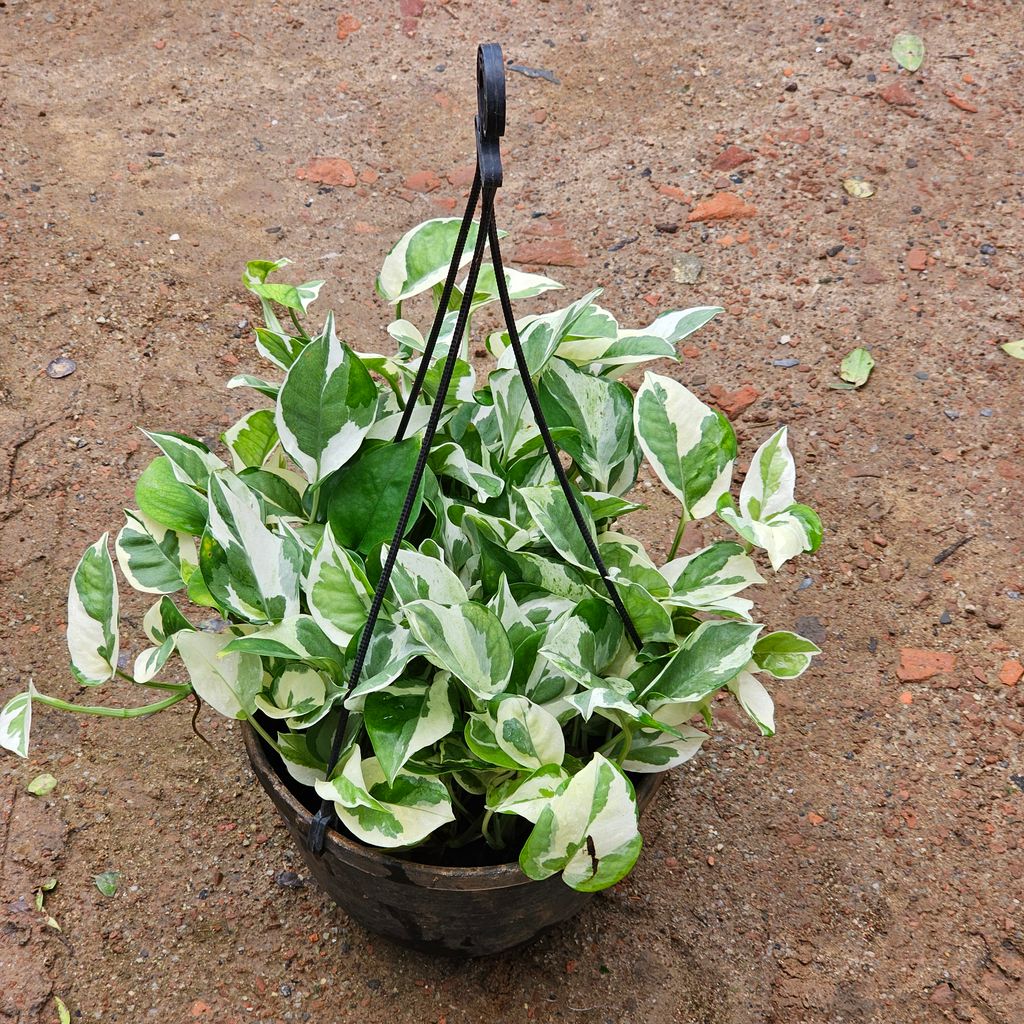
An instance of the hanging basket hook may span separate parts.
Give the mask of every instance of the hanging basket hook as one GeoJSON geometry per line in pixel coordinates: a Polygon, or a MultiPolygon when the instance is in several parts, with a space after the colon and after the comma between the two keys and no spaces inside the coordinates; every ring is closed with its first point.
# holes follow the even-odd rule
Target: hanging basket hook
{"type": "Polygon", "coordinates": [[[476,143],[481,182],[484,188],[498,188],[502,183],[502,169],[500,151],[500,139],[505,130],[506,110],[505,72],[501,48],[496,42],[479,45],[477,56],[477,90],[478,110],[476,118],[476,143]]]}

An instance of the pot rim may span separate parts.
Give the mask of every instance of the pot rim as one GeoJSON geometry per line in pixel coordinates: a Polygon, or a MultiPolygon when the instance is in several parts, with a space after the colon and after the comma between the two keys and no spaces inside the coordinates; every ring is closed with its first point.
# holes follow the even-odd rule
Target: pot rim
{"type": "MultiPolygon", "coordinates": [[[[329,852],[350,864],[361,859],[370,874],[403,875],[415,883],[430,887],[443,886],[445,882],[454,883],[454,887],[467,889],[505,887],[538,883],[523,872],[517,861],[493,865],[453,867],[423,863],[389,854],[350,838],[331,825],[326,832],[323,856],[329,852]]],[[[244,719],[241,723],[246,751],[255,769],[278,780],[277,797],[286,804],[296,824],[304,835],[308,834],[313,816],[294,794],[268,756],[265,742],[244,719]]],[[[646,791],[637,795],[641,810],[651,800],[665,773],[644,774],[636,785],[646,791]]]]}

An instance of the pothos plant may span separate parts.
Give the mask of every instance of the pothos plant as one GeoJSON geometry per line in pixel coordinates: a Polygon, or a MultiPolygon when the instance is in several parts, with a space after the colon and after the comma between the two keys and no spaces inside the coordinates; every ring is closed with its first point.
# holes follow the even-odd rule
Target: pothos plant
{"type": "MultiPolygon", "coordinates": [[[[146,432],[159,453],[142,474],[113,549],[123,578],[134,589],[157,597],[142,622],[149,644],[129,663],[119,647],[118,585],[106,534],[85,551],[70,580],[67,638],[74,677],[93,689],[113,679],[165,692],[157,702],[129,709],[78,705],[30,689],[9,701],[0,718],[0,744],[25,756],[33,704],[117,717],[141,717],[195,696],[227,718],[247,720],[298,783],[333,801],[344,828],[368,845],[444,858],[444,849],[481,841],[515,855],[527,875],[538,880],[559,872],[572,888],[598,891],[629,872],[642,846],[630,773],[659,773],[689,760],[700,750],[718,698],[735,699],[764,736],[774,732],[772,699],[758,676],[789,680],[803,672],[819,648],[791,631],[764,632],[742,591],[761,583],[764,558],[773,569],[821,542],[819,517],[794,499],[794,466],[783,426],[760,445],[734,501],[730,492],[738,448],[731,424],[672,377],[648,371],[635,394],[619,377],[648,362],[676,359],[676,345],[722,311],[711,306],[664,313],[646,327],[623,329],[592,292],[563,308],[517,321],[531,374],[592,534],[643,644],[631,645],[554,478],[504,331],[485,338],[496,365],[481,381],[454,331],[461,293],[456,289],[407,439],[393,440],[425,344],[422,332],[401,314],[408,300],[428,292],[437,304],[460,222],[434,218],[408,232],[386,256],[375,287],[394,310],[392,355],[356,352],[339,338],[333,314],[315,331],[305,319],[323,281],[292,285],[275,280],[288,260],[248,262],[243,281],[263,307],[255,347],[274,367],[273,379],[237,375],[227,387],[252,389],[271,404],[248,413],[221,436],[220,455],[196,438],[170,432],[146,432]],[[443,360],[454,343],[463,348],[359,685],[348,692],[349,670],[406,491],[443,360]],[[644,459],[679,504],[679,525],[663,566],[620,523],[641,506],[628,497],[644,459]],[[678,555],[685,523],[717,516],[725,535],[697,551],[678,555]],[[333,776],[325,778],[331,740],[344,715],[345,745],[333,776]]],[[[507,270],[512,298],[528,299],[563,287],[549,277],[507,270]]],[[[473,314],[497,300],[494,268],[485,264],[472,300],[473,314]]]]}

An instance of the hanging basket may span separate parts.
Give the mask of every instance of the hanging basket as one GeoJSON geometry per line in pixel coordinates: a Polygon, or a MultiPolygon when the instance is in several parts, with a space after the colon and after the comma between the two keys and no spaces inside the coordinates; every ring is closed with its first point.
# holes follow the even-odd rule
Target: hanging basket
{"type": "MultiPolygon", "coordinates": [[[[421,952],[446,953],[472,957],[492,955],[521,945],[578,913],[595,894],[573,891],[556,875],[539,882],[526,877],[517,862],[475,867],[447,867],[415,862],[413,850],[407,859],[366,846],[334,828],[328,828],[320,855],[311,853],[307,844],[315,815],[299,796],[303,790],[289,779],[278,758],[246,723],[243,727],[244,745],[257,778],[275,804],[302,855],[306,867],[319,885],[348,915],[368,929],[421,952]]],[[[665,776],[660,773],[632,777],[640,814],[650,805],[665,776]]]]}
{"type": "MultiPolygon", "coordinates": [[[[281,812],[313,876],[347,913],[373,931],[424,951],[488,955],[520,945],[579,911],[592,895],[569,888],[557,874],[540,881],[530,879],[517,863],[463,867],[436,866],[377,851],[339,832],[333,801],[325,798],[314,813],[302,800],[311,792],[288,782],[288,775],[248,724],[244,741],[256,775],[281,812]]],[[[444,320],[478,204],[480,221],[453,337],[464,336],[486,245],[492,260],[502,312],[526,398],[531,405],[546,452],[569,509],[597,571],[635,649],[642,648],[641,638],[612,580],[569,481],[544,416],[517,330],[505,279],[494,212],[494,197],[503,180],[499,142],[505,128],[505,78],[501,50],[495,43],[479,46],[477,63],[476,172],[435,319],[395,437],[396,444],[406,436],[444,320]]],[[[348,685],[349,693],[356,689],[425,469],[456,363],[458,345],[451,344],[444,363],[405,500],[362,631],[348,685]]],[[[634,784],[639,811],[650,802],[663,776],[657,774],[638,777],[634,784]]],[[[337,724],[325,777],[331,780],[348,733],[344,714],[337,724]]]]}

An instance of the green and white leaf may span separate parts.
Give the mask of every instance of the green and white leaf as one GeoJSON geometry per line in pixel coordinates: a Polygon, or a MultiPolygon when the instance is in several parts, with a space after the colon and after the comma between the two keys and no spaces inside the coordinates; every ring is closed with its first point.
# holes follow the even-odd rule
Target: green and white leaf
{"type": "Polygon", "coordinates": [[[747,541],[766,552],[773,569],[777,571],[788,560],[803,552],[815,550],[821,541],[821,524],[816,514],[805,506],[796,504],[764,521],[754,520],[737,512],[729,495],[723,495],[719,503],[718,514],[721,519],[747,541]]]}
{"type": "Polygon", "coordinates": [[[151,432],[143,430],[144,435],[152,441],[169,460],[175,477],[179,482],[205,491],[211,473],[227,468],[223,461],[213,454],[205,444],[193,438],[170,432],[151,432]]]}
{"type": "Polygon", "coordinates": [[[511,779],[507,779],[488,789],[486,796],[486,809],[494,813],[514,814],[536,823],[542,812],[567,783],[570,777],[569,773],[559,765],[548,764],[530,773],[522,773],[511,779]]]}
{"type": "Polygon", "coordinates": [[[764,736],[771,736],[775,734],[774,711],[774,704],[770,695],[761,682],[751,672],[743,671],[729,685],[729,689],[734,695],[742,708],[764,736]]]}
{"type": "Polygon", "coordinates": [[[252,623],[275,622],[299,614],[299,577],[302,566],[302,552],[294,537],[275,534],[264,525],[258,499],[239,477],[227,469],[211,475],[209,482],[209,515],[207,529],[200,546],[200,564],[204,581],[210,592],[219,603],[252,623]]]}
{"type": "Polygon", "coordinates": [[[27,758],[30,737],[32,713],[31,700],[34,690],[30,680],[27,690],[17,694],[9,700],[0,712],[0,748],[6,749],[23,758],[27,758]]]}
{"type": "Polygon", "coordinates": [[[419,600],[426,600],[443,605],[458,605],[468,601],[468,595],[465,587],[459,578],[442,560],[408,548],[401,548],[397,555],[391,579],[391,586],[400,604],[406,605],[419,600]]]}
{"type": "Polygon", "coordinates": [[[651,700],[689,702],[700,701],[725,685],[741,671],[751,659],[756,639],[762,628],[760,625],[735,621],[704,621],[685,639],[663,669],[643,691],[644,702],[649,704],[651,700]]]}
{"type": "Polygon", "coordinates": [[[712,611],[735,608],[735,596],[751,585],[765,583],[764,578],[758,573],[755,563],[739,544],[720,540],[692,554],[668,562],[660,569],[662,576],[671,584],[672,592],[665,600],[669,605],[712,611]]]}
{"type": "Polygon", "coordinates": [[[176,637],[177,649],[188,672],[192,686],[198,696],[220,714],[232,719],[244,719],[255,712],[255,697],[262,689],[263,668],[259,656],[246,653],[222,653],[233,638],[232,632],[212,633],[193,631],[181,631],[176,637]]]}
{"type": "Polygon", "coordinates": [[[698,519],[713,513],[720,496],[728,492],[737,450],[735,435],[729,421],[720,413],[707,406],[682,385],[673,379],[648,372],[637,394],[634,409],[634,423],[641,447],[661,481],[681,502],[688,517],[698,519]]]}
{"type": "Polygon", "coordinates": [[[513,655],[507,634],[496,616],[485,605],[468,601],[448,607],[426,599],[407,604],[405,609],[413,634],[429,651],[428,657],[433,663],[450,672],[476,697],[486,700],[505,689],[512,671],[513,655]]]}
{"type": "Polygon", "coordinates": [[[270,409],[259,409],[247,414],[221,435],[222,440],[232,452],[233,468],[237,473],[248,467],[262,467],[278,445],[278,438],[274,411],[270,409]]]}
{"type": "Polygon", "coordinates": [[[307,665],[289,666],[272,682],[268,690],[256,694],[254,699],[255,707],[269,718],[277,720],[290,719],[310,714],[323,706],[327,696],[327,684],[321,673],[307,665]]]}
{"type": "Polygon", "coordinates": [[[85,551],[73,573],[69,589],[67,608],[67,643],[71,659],[71,670],[80,684],[86,686],[100,685],[114,676],[117,667],[119,648],[118,630],[119,620],[119,594],[105,534],[85,551]]]}
{"type": "MultiPolygon", "coordinates": [[[[589,571],[595,571],[593,559],[570,509],[565,495],[557,485],[516,488],[515,492],[524,502],[532,520],[557,553],[572,564],[589,571]]],[[[586,529],[592,539],[596,534],[596,529],[585,503],[580,502],[580,508],[586,529]]]]}
{"type": "Polygon", "coordinates": [[[436,779],[402,773],[389,783],[377,757],[362,759],[358,747],[353,747],[347,755],[338,774],[328,781],[317,782],[315,789],[321,798],[333,800],[338,819],[361,841],[380,848],[401,848],[418,844],[434,831],[455,819],[450,796],[444,784],[436,779]]]}
{"type": "Polygon", "coordinates": [[[748,472],[741,487],[739,505],[741,511],[747,519],[763,521],[787,509],[794,503],[795,477],[795,464],[787,444],[787,429],[784,425],[762,444],[754,455],[748,472]]]}
{"type": "Polygon", "coordinates": [[[116,538],[115,551],[121,571],[130,585],[136,590],[146,593],[170,594],[179,590],[185,585],[186,578],[198,563],[195,543],[190,535],[174,531],[147,517],[144,513],[125,510],[126,523],[116,538]]]}
{"type": "Polygon", "coordinates": [[[434,744],[452,731],[455,723],[455,713],[448,673],[440,672],[430,684],[416,680],[401,680],[367,695],[362,709],[367,732],[378,760],[389,782],[393,782],[410,757],[419,751],[434,744]]]}
{"type": "Polygon", "coordinates": [[[165,456],[159,456],[150,463],[140,476],[135,489],[135,500],[140,510],[150,519],[170,529],[195,536],[202,535],[207,519],[207,496],[195,488],[180,482],[176,477],[171,461],[165,456]]]}
{"type": "Polygon", "coordinates": [[[373,422],[378,398],[376,386],[360,360],[336,335],[333,315],[329,314],[323,332],[306,346],[289,369],[277,401],[275,419],[282,446],[313,485],[345,464],[356,453],[373,422]]]}
{"type": "Polygon", "coordinates": [[[638,857],[642,842],[637,826],[638,815],[632,785],[619,768],[596,752],[590,763],[569,781],[542,812],[520,855],[520,865],[529,878],[542,879],[560,871],[566,884],[580,891],[596,891],[613,885],[628,873],[638,857]]]}
{"type": "Polygon", "coordinates": [[[639,774],[646,774],[662,772],[686,762],[695,756],[708,735],[691,726],[681,724],[675,727],[683,735],[679,737],[653,730],[640,730],[634,737],[622,764],[623,770],[639,774]]]}
{"type": "Polygon", "coordinates": [[[555,717],[546,710],[525,697],[509,696],[499,702],[494,712],[495,726],[495,740],[503,752],[520,767],[532,770],[551,764],[561,765],[566,751],[561,727],[555,717]]]}
{"type": "Polygon", "coordinates": [[[332,530],[326,529],[319,548],[315,553],[304,590],[310,614],[326,635],[341,648],[345,647],[366,622],[372,596],[372,590],[363,568],[349,552],[336,542],[332,530]]]}
{"type": "Polygon", "coordinates": [[[820,648],[810,640],[789,631],[779,631],[765,635],[758,640],[753,649],[753,660],[759,670],[765,671],[777,678],[787,679],[799,677],[809,666],[813,657],[821,652],[820,648]]]}
{"type": "MultiPolygon", "coordinates": [[[[461,222],[461,218],[436,218],[422,223],[405,233],[386,256],[376,280],[376,290],[388,303],[397,304],[444,281],[456,246],[461,222]]],[[[479,224],[472,222],[463,251],[460,255],[459,266],[463,265],[470,260],[477,236],[479,224]]]]}
{"type": "Polygon", "coordinates": [[[225,649],[228,653],[238,651],[286,661],[298,660],[307,661],[321,668],[339,667],[343,662],[345,656],[335,643],[331,641],[312,616],[300,614],[266,626],[232,640],[225,649]]]}

